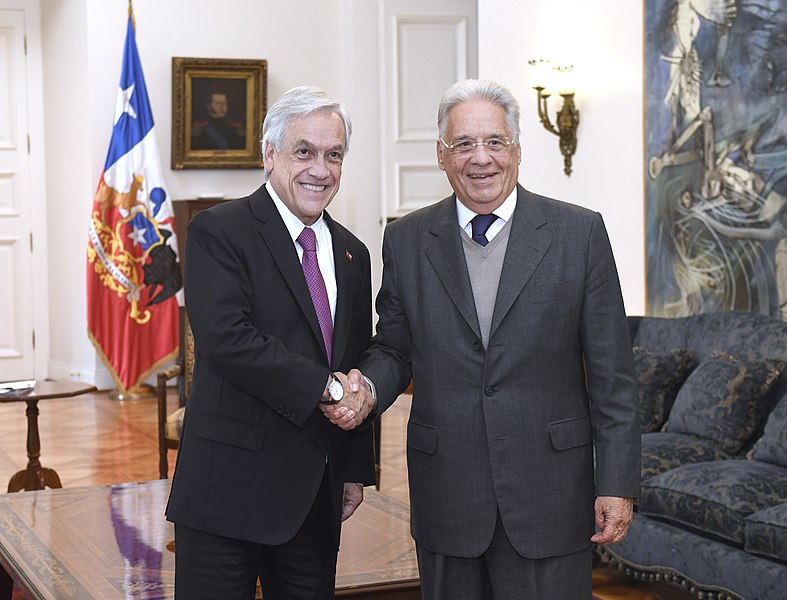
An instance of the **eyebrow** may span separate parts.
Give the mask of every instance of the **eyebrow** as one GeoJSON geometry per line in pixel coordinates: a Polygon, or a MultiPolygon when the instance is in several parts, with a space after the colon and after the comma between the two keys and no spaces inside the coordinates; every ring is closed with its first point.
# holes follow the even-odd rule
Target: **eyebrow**
{"type": "Polygon", "coordinates": [[[480,136],[475,136],[468,134],[461,134],[455,137],[452,141],[471,139],[476,139],[476,137],[480,137],[483,139],[496,138],[505,139],[509,139],[514,136],[506,135],[508,134],[497,132],[499,133],[494,133],[484,134],[480,136]]]}
{"type": "MultiPolygon", "coordinates": [[[[304,139],[299,139],[294,142],[293,147],[306,146],[311,149],[318,150],[317,146],[308,140],[304,139]]],[[[343,151],[346,149],[345,145],[339,144],[326,149],[325,151],[329,152],[338,150],[343,151]]]]}

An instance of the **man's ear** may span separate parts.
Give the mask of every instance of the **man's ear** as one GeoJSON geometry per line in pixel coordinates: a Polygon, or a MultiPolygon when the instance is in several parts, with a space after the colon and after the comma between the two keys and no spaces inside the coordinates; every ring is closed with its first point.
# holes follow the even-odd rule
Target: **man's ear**
{"type": "Polygon", "coordinates": [[[442,158],[442,145],[439,139],[436,143],[436,148],[437,160],[439,168],[444,171],[445,170],[444,165],[442,158]]]}
{"type": "Polygon", "coordinates": [[[273,170],[274,164],[274,149],[271,143],[266,140],[263,150],[263,157],[265,166],[267,171],[270,172],[273,170]]]}

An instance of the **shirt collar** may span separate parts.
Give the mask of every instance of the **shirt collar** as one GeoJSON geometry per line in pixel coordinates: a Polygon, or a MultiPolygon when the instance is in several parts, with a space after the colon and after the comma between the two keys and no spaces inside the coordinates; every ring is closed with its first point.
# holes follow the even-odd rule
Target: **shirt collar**
{"type": "MultiPolygon", "coordinates": [[[[506,199],[502,205],[493,211],[503,224],[510,220],[516,207],[518,188],[515,186],[513,190],[506,199]]],[[[462,229],[466,229],[469,225],[471,220],[478,214],[467,208],[457,197],[456,202],[458,223],[462,229]]]]}
{"type": "MultiPolygon", "coordinates": [[[[305,226],[301,220],[293,214],[278,196],[270,182],[266,182],[265,186],[284,222],[293,241],[295,242],[305,226]]],[[[327,228],[327,224],[324,219],[324,210],[317,221],[310,226],[316,233],[323,228],[327,228]]],[[[318,237],[318,245],[319,243],[319,235],[318,237]]]]}

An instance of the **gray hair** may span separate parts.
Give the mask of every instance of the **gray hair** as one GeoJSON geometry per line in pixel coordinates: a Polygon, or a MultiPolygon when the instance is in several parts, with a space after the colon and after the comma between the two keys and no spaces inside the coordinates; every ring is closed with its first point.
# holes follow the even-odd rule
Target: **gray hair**
{"type": "Polygon", "coordinates": [[[520,109],[517,101],[509,89],[493,81],[476,79],[468,79],[456,83],[447,90],[441,99],[438,111],[438,126],[440,138],[445,138],[448,116],[451,110],[460,104],[475,100],[484,100],[500,106],[505,112],[507,126],[515,140],[519,136],[520,132],[519,122],[520,118],[520,109]]]}
{"type": "MultiPolygon", "coordinates": [[[[287,123],[292,119],[308,115],[318,110],[329,110],[339,115],[343,122],[345,130],[345,152],[349,152],[349,145],[352,128],[349,116],[343,105],[320,88],[309,86],[298,86],[287,91],[268,109],[263,123],[261,144],[264,157],[266,145],[270,144],[276,152],[280,151],[287,123]]],[[[269,178],[270,173],[265,165],[265,179],[269,178]]]]}

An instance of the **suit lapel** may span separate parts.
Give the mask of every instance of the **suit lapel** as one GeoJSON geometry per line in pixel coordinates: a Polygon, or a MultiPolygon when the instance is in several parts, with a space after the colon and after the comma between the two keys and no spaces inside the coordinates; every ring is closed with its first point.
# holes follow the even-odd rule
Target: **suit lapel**
{"type": "MultiPolygon", "coordinates": [[[[266,189],[263,185],[251,196],[250,200],[252,213],[260,222],[260,233],[262,240],[268,248],[273,259],[294,296],[306,319],[314,336],[321,342],[320,346],[324,348],[322,334],[319,323],[298,256],[288,230],[266,189]]],[[[327,365],[327,355],[323,348],[323,354],[327,365]]]]}
{"type": "Polygon", "coordinates": [[[480,338],[481,336],[473,294],[461,239],[461,234],[457,220],[455,195],[443,200],[436,208],[436,218],[431,221],[428,233],[432,239],[428,241],[424,251],[426,256],[456,307],[474,333],[480,338]]]}
{"type": "Polygon", "coordinates": [[[551,239],[543,227],[547,222],[535,198],[518,184],[517,205],[513,216],[506,254],[501,274],[490,331],[490,340],[542,259],[551,243],[551,239]]]}
{"type": "Polygon", "coordinates": [[[337,298],[334,319],[332,359],[332,364],[339,365],[341,363],[351,330],[352,295],[354,287],[351,280],[352,258],[342,231],[336,226],[326,211],[324,216],[331,232],[337,290],[337,298]]]}

